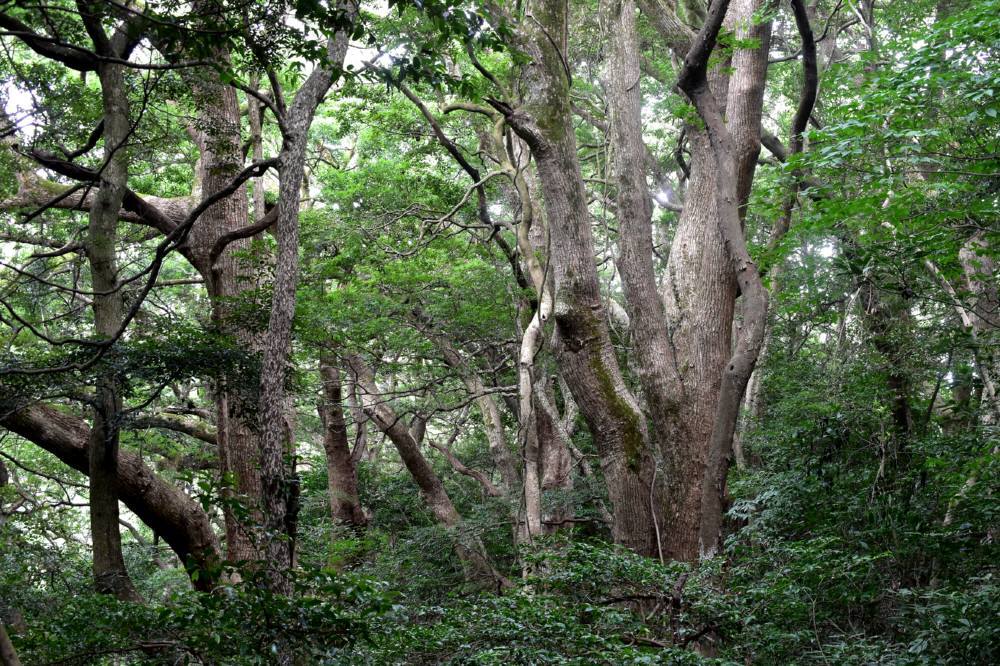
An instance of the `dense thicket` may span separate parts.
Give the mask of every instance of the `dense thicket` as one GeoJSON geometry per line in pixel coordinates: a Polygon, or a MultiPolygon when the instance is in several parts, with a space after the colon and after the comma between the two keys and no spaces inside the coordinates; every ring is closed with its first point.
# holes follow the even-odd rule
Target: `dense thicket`
{"type": "Polygon", "coordinates": [[[0,664],[91,663],[289,664],[492,663],[992,664],[1000,660],[1000,588],[997,565],[1000,344],[1000,2],[832,0],[392,0],[385,2],[10,0],[0,4],[0,563],[0,664]]]}

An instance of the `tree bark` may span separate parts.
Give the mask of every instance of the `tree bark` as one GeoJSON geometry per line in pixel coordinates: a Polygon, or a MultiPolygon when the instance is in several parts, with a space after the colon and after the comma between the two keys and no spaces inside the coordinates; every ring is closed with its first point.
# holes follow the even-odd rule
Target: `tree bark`
{"type": "MultiPolygon", "coordinates": [[[[640,172],[641,106],[627,88],[638,76],[638,64],[627,34],[635,32],[625,11],[614,26],[621,37],[614,38],[617,65],[607,84],[620,88],[611,104],[613,117],[622,119],[612,131],[621,163],[616,169],[616,181],[633,220],[620,219],[622,280],[629,306],[639,374],[651,412],[658,451],[663,464],[660,497],[664,557],[692,561],[704,552],[703,533],[715,531],[722,521],[721,488],[728,465],[731,437],[723,443],[730,420],[734,429],[743,390],[740,377],[723,377],[731,364],[735,302],[739,293],[750,300],[735,276],[745,274],[746,266],[737,263],[736,256],[748,259],[741,228],[738,237],[727,228],[730,205],[742,222],[760,147],[760,124],[769,37],[769,22],[754,25],[751,19],[761,0],[739,0],[726,20],[740,38],[758,38],[759,46],[734,51],[731,76],[705,68],[701,97],[710,99],[718,109],[719,123],[715,137],[726,141],[724,163],[720,168],[711,125],[686,127],[693,156],[685,202],[671,247],[663,290],[665,325],[648,297],[651,267],[651,242],[646,221],[648,200],[639,198],[644,184],[633,173],[640,172]],[[731,161],[731,183],[724,180],[722,170],[731,161]],[[725,124],[720,120],[723,108],[727,111],[725,124]],[[731,403],[733,391],[737,392],[735,408],[731,403]]],[[[694,36],[662,2],[640,0],[640,5],[667,46],[683,59],[706,35],[694,36]]],[[[744,314],[752,319],[758,315],[744,304],[744,314]]],[[[741,333],[745,338],[748,323],[745,319],[741,333]]]]}
{"type": "Polygon", "coordinates": [[[329,498],[333,521],[355,527],[364,526],[367,521],[358,496],[356,467],[351,455],[344,412],[341,378],[336,359],[325,354],[320,360],[320,373],[322,388],[322,398],[318,405],[318,411],[323,426],[324,448],[326,454],[329,498]]]}
{"type": "Polygon", "coordinates": [[[491,102],[506,118],[508,123],[530,148],[537,165],[551,239],[555,295],[553,312],[561,342],[556,357],[598,447],[615,519],[612,531],[615,541],[643,554],[656,554],[657,546],[648,496],[651,472],[646,421],[636,400],[626,386],[612,346],[597,277],[588,201],[579,165],[569,97],[569,68],[566,52],[568,9],[565,3],[552,2],[533,6],[531,20],[521,23],[516,45],[532,59],[523,69],[524,100],[522,108],[514,109],[502,102],[491,102]]]}
{"type": "MultiPolygon", "coordinates": [[[[229,373],[215,385],[217,441],[223,486],[223,507],[227,559],[233,562],[250,562],[261,558],[254,536],[255,527],[261,520],[259,501],[261,494],[260,467],[260,436],[252,420],[247,388],[251,378],[229,373]],[[243,503],[247,509],[246,513],[233,510],[233,503],[243,503]]],[[[237,257],[249,248],[251,241],[246,238],[234,240],[213,262],[212,251],[218,239],[249,226],[247,189],[242,185],[231,195],[209,207],[192,230],[189,239],[191,262],[204,278],[212,306],[212,321],[221,332],[229,334],[250,354],[259,354],[262,347],[261,333],[233,316],[238,298],[258,285],[237,257]]],[[[214,70],[198,69],[186,74],[198,111],[195,136],[203,169],[202,200],[224,188],[243,166],[239,101],[233,88],[222,83],[214,70]]],[[[213,57],[224,65],[231,60],[228,53],[218,48],[213,57]]]]}
{"type": "Polygon", "coordinates": [[[350,40],[350,28],[359,8],[356,0],[341,0],[336,8],[349,27],[339,29],[328,40],[327,61],[313,71],[299,89],[283,121],[283,145],[279,156],[280,166],[277,221],[275,231],[278,245],[271,307],[261,367],[259,414],[262,429],[261,444],[261,471],[264,532],[268,564],[268,583],[273,592],[290,593],[290,580],[283,574],[292,565],[291,534],[286,534],[293,483],[285,460],[288,442],[284,425],[285,396],[284,388],[294,312],[299,262],[299,211],[309,129],[316,110],[339,75],[350,40]]]}
{"type": "MultiPolygon", "coordinates": [[[[737,144],[723,118],[723,108],[710,86],[708,78],[708,62],[728,9],[729,1],[721,0],[712,4],[705,22],[686,57],[677,85],[692,101],[704,125],[716,174],[714,197],[718,219],[718,232],[725,249],[724,266],[729,266],[729,280],[734,277],[742,296],[744,321],[733,352],[722,375],[707,451],[707,459],[702,486],[699,550],[702,555],[712,556],[720,544],[725,481],[735,428],[742,396],[757,359],[763,339],[768,297],[757,267],[748,254],[740,217],[740,178],[737,144]]],[[[747,9],[752,8],[752,0],[746,0],[747,9]]]]}
{"type": "Polygon", "coordinates": [[[405,423],[392,409],[378,392],[373,372],[366,362],[357,354],[349,354],[346,359],[360,391],[363,409],[376,426],[387,436],[396,448],[404,465],[414,480],[434,518],[445,527],[456,531],[456,551],[465,568],[470,581],[485,582],[488,586],[508,587],[509,583],[495,568],[488,558],[480,540],[458,533],[462,520],[442,482],[421,452],[418,443],[405,423]]]}
{"type": "MultiPolygon", "coordinates": [[[[545,533],[552,533],[570,524],[573,517],[573,506],[567,504],[565,495],[573,489],[572,469],[573,463],[570,451],[571,439],[555,407],[555,398],[550,381],[538,381],[535,386],[535,409],[541,474],[540,482],[543,499],[546,492],[554,492],[558,495],[553,499],[558,500],[553,510],[542,510],[541,523],[545,533]]],[[[547,503],[552,507],[552,500],[547,503]]]]}
{"type": "MultiPolygon", "coordinates": [[[[94,295],[92,301],[95,334],[101,339],[113,339],[123,321],[123,300],[119,283],[116,251],[118,218],[127,190],[128,168],[128,143],[131,132],[129,103],[125,87],[124,65],[103,60],[97,68],[102,93],[104,153],[97,192],[90,210],[86,246],[94,295]]],[[[127,601],[141,601],[126,569],[122,552],[117,491],[116,487],[122,403],[118,380],[113,367],[98,365],[89,449],[90,521],[93,551],[93,572],[97,591],[127,601]]],[[[98,55],[122,59],[126,36],[119,31],[110,40],[101,24],[102,12],[84,0],[79,0],[78,9],[98,55]]]]}
{"type": "Polygon", "coordinates": [[[21,666],[20,660],[3,624],[0,622],[0,663],[3,666],[21,666]]]}
{"type": "MultiPolygon", "coordinates": [[[[155,474],[137,454],[123,450],[119,455],[114,490],[122,502],[169,545],[190,572],[195,589],[211,590],[220,572],[220,547],[209,518],[200,505],[180,490],[155,474]]],[[[90,429],[84,421],[52,407],[36,404],[11,412],[0,412],[0,425],[54,455],[67,465],[85,474],[89,472],[90,429]]]]}

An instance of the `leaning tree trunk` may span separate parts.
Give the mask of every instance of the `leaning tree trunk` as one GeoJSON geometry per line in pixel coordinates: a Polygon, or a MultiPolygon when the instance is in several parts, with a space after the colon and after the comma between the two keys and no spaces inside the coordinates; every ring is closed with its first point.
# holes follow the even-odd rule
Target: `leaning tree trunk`
{"type": "MultiPolygon", "coordinates": [[[[115,484],[116,496],[151,529],[165,540],[191,574],[194,588],[205,591],[211,590],[219,574],[221,557],[219,544],[210,520],[204,509],[179,488],[165,481],[147,466],[140,455],[126,450],[119,453],[115,484]]],[[[92,437],[90,429],[83,420],[51,407],[36,404],[32,406],[0,412],[0,426],[13,432],[57,457],[65,464],[85,474],[89,471],[89,448],[92,437]]]]}
{"type": "Polygon", "coordinates": [[[420,451],[419,444],[405,423],[379,395],[372,370],[362,358],[355,354],[349,354],[347,361],[361,394],[363,408],[366,414],[395,446],[404,465],[418,487],[430,511],[442,526],[456,531],[456,551],[466,570],[466,574],[470,581],[484,583],[490,587],[506,587],[510,584],[495,568],[486,554],[484,546],[479,539],[458,533],[462,523],[461,516],[455,507],[440,478],[420,451]]]}

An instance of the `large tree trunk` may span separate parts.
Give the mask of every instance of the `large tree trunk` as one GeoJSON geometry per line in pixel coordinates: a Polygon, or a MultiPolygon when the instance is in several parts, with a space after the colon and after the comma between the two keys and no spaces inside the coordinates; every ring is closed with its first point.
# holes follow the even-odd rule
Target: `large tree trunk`
{"type": "MultiPolygon", "coordinates": [[[[703,475],[699,543],[701,555],[713,555],[719,547],[724,506],[725,481],[732,450],[732,442],[743,394],[757,360],[763,341],[768,299],[757,267],[749,255],[742,226],[740,192],[749,193],[749,185],[740,182],[751,177],[759,148],[759,127],[763,80],[767,50],[761,46],[752,50],[742,66],[736,62],[733,89],[741,92],[729,102],[730,126],[724,120],[723,96],[710,85],[707,66],[730,3],[721,0],[711,5],[704,25],[687,55],[677,84],[693,102],[704,125],[715,173],[714,199],[716,207],[718,236],[726,253],[721,275],[727,275],[742,296],[743,322],[733,345],[731,330],[727,331],[725,351],[732,351],[722,369],[713,422],[706,449],[706,467],[703,475]],[[741,74],[749,76],[747,84],[739,86],[741,74]],[[744,88],[758,91],[756,100],[744,88]]],[[[756,0],[741,0],[728,20],[738,27],[751,21],[756,0]]],[[[724,321],[731,327],[732,308],[724,321]]]]}
{"type": "Polygon", "coordinates": [[[332,518],[336,522],[357,527],[364,526],[366,519],[358,495],[356,466],[351,454],[344,412],[341,377],[335,358],[323,355],[320,360],[320,372],[323,396],[317,407],[323,427],[323,441],[327,465],[329,498],[332,518]]]}
{"type": "Polygon", "coordinates": [[[579,165],[569,99],[568,63],[564,59],[567,29],[567,4],[557,2],[534,5],[531,20],[521,23],[517,46],[532,59],[523,69],[524,106],[515,110],[502,103],[493,102],[514,130],[530,147],[538,169],[551,239],[555,294],[554,315],[561,340],[557,357],[562,372],[597,444],[615,518],[612,530],[615,541],[641,553],[653,555],[658,551],[648,497],[651,469],[646,421],[636,400],[625,385],[610,338],[594,260],[594,248],[588,202],[579,165]]]}
{"type": "Polygon", "coordinates": [[[295,509],[291,499],[294,483],[285,460],[288,441],[284,420],[286,404],[284,390],[291,341],[299,262],[299,214],[309,129],[317,108],[338,76],[347,51],[350,29],[358,10],[357,0],[341,0],[336,7],[348,25],[329,37],[325,62],[314,70],[299,89],[283,120],[283,141],[280,157],[279,197],[277,207],[276,235],[278,243],[272,300],[261,367],[259,413],[262,430],[261,458],[262,501],[264,512],[264,528],[267,550],[269,587],[276,592],[290,593],[290,581],[283,573],[293,564],[291,547],[295,534],[286,534],[293,523],[288,519],[295,509]]]}
{"type": "MultiPolygon", "coordinates": [[[[733,56],[731,80],[722,70],[707,74],[703,92],[729,113],[719,131],[729,137],[723,160],[732,162],[732,182],[724,181],[710,128],[687,126],[692,155],[691,176],[683,210],[671,247],[663,290],[667,326],[661,326],[656,304],[647,304],[650,269],[638,262],[649,263],[648,198],[640,198],[645,183],[632,174],[641,171],[641,157],[637,154],[641,133],[640,106],[626,88],[637,78],[637,55],[633,53],[634,27],[631,14],[622,11],[613,41],[616,66],[609,81],[611,89],[621,88],[612,103],[612,117],[622,118],[611,131],[620,155],[632,158],[616,166],[616,176],[632,220],[621,219],[622,274],[642,380],[663,466],[662,512],[663,554],[673,559],[692,560],[711,547],[703,541],[721,527],[721,496],[732,438],[724,433],[734,429],[745,380],[731,375],[734,308],[743,286],[735,277],[746,274],[747,267],[736,260],[747,258],[741,229],[738,238],[726,231],[730,207],[742,221],[760,146],[760,123],[770,24],[753,25],[751,18],[761,1],[743,0],[734,4],[726,23],[742,38],[753,37],[760,40],[758,48],[737,50],[733,56]]],[[[665,42],[681,58],[697,40],[661,4],[644,0],[641,4],[665,42]]],[[[758,313],[751,307],[749,314],[756,320],[758,313]]],[[[752,320],[742,328],[753,330],[752,320]]]]}
{"type": "MultiPolygon", "coordinates": [[[[611,46],[604,78],[610,115],[610,139],[614,149],[613,173],[617,187],[618,260],[636,363],[635,370],[642,388],[655,442],[655,457],[667,462],[665,478],[670,481],[660,489],[671,490],[692,479],[698,464],[696,451],[685,450],[685,445],[696,444],[679,429],[677,415],[682,406],[683,381],[671,341],[664,304],[657,290],[653,264],[652,205],[646,180],[646,152],[641,115],[642,101],[640,90],[640,48],[636,23],[635,3],[631,0],[608,3],[604,19],[611,46]]],[[[651,518],[661,523],[664,517],[672,524],[664,540],[658,524],[652,525],[656,539],[656,554],[684,559],[685,549],[675,547],[679,537],[686,533],[679,524],[678,518],[697,518],[697,506],[679,493],[672,493],[664,514],[663,508],[651,518]]]]}
{"type": "MultiPolygon", "coordinates": [[[[121,451],[118,457],[115,493],[122,502],[169,545],[191,573],[194,586],[201,590],[211,590],[219,574],[220,548],[209,518],[200,505],[179,489],[158,477],[135,452],[121,451]]],[[[0,411],[0,425],[44,449],[72,468],[87,475],[89,468],[88,455],[91,430],[83,420],[48,406],[37,404],[9,413],[0,411]]]]}
{"type": "MultiPolygon", "coordinates": [[[[224,486],[225,540],[228,560],[236,562],[257,560],[261,557],[253,537],[255,526],[260,521],[259,500],[261,493],[259,450],[260,437],[249,415],[253,411],[245,398],[251,378],[230,373],[219,381],[215,388],[217,441],[222,478],[232,483],[224,486]],[[248,512],[233,511],[233,502],[245,503],[248,512]]],[[[233,317],[240,296],[257,286],[249,271],[236,256],[250,247],[250,239],[232,241],[212,264],[211,250],[219,239],[249,225],[247,187],[241,186],[232,194],[208,208],[191,231],[189,241],[192,263],[204,277],[212,305],[212,320],[221,332],[229,334],[249,353],[260,353],[261,332],[233,317]]],[[[195,133],[203,174],[201,185],[203,199],[224,188],[243,167],[239,100],[234,89],[221,83],[213,70],[195,70],[188,77],[198,111],[195,133]]],[[[222,64],[229,61],[229,54],[220,50],[214,55],[222,64]]]]}

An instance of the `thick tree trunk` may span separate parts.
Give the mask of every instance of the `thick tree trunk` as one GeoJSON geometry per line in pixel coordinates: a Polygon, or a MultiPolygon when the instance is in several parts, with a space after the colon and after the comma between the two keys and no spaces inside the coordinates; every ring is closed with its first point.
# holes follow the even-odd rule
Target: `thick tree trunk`
{"type": "MultiPolygon", "coordinates": [[[[760,122],[770,23],[754,24],[751,18],[761,1],[745,0],[735,3],[726,22],[742,38],[760,39],[759,47],[734,52],[731,79],[722,72],[705,73],[703,93],[729,112],[718,131],[687,127],[693,159],[684,208],[671,247],[663,293],[667,322],[664,332],[649,319],[656,306],[640,305],[641,315],[632,315],[637,357],[647,355],[640,376],[647,394],[654,394],[665,384],[672,393],[666,398],[648,399],[651,410],[663,465],[662,517],[664,555],[674,559],[694,560],[703,552],[704,533],[716,531],[721,522],[721,488],[728,465],[731,440],[724,432],[734,429],[745,380],[722,377],[728,362],[750,358],[732,356],[734,305],[743,285],[733,277],[745,274],[742,234],[731,234],[727,223],[730,206],[742,221],[760,146],[760,122]],[[723,161],[732,162],[731,183],[723,180],[714,138],[729,137],[723,161]],[[650,371],[663,356],[671,359],[671,367],[650,371]],[[733,407],[732,392],[738,393],[733,407]]],[[[640,303],[646,295],[649,270],[636,267],[649,251],[645,224],[622,221],[622,229],[633,231],[622,239],[623,281],[627,297],[640,303]],[[644,247],[629,247],[637,238],[644,247]]],[[[705,35],[694,37],[663,5],[645,0],[639,2],[668,46],[681,58],[705,35]]],[[[633,156],[642,134],[638,106],[623,89],[612,104],[624,120],[611,134],[633,156]]],[[[640,222],[646,220],[645,203],[637,204],[641,183],[632,174],[640,164],[638,156],[615,170],[631,201],[625,210],[637,211],[640,222]]],[[[625,37],[616,49],[619,70],[608,84],[627,87],[638,65],[625,37]]],[[[617,28],[622,35],[633,30],[624,12],[617,28]]]]}
{"type": "MultiPolygon", "coordinates": [[[[692,101],[704,125],[715,177],[713,196],[716,208],[718,234],[724,253],[719,274],[728,278],[734,289],[737,285],[743,300],[743,322],[733,350],[724,365],[707,445],[701,497],[701,519],[697,534],[700,555],[712,555],[717,551],[721,534],[725,480],[739,408],[743,393],[757,359],[763,339],[768,298],[757,267],[748,254],[741,221],[739,192],[741,179],[739,137],[731,132],[723,117],[725,108],[718,100],[724,98],[709,85],[708,63],[730,3],[722,0],[711,5],[705,23],[687,55],[677,84],[692,101]]],[[[752,14],[753,0],[744,0],[730,20],[749,20],[752,14]]],[[[726,330],[726,346],[720,350],[728,353],[732,331],[726,330]]],[[[732,322],[732,304],[728,303],[727,329],[732,322]]]]}
{"type": "Polygon", "coordinates": [[[723,370],[730,354],[733,316],[737,289],[728,266],[726,249],[717,225],[718,214],[715,201],[716,171],[708,140],[704,133],[688,128],[692,155],[691,176],[682,213],[669,255],[664,297],[675,361],[682,383],[682,400],[672,415],[674,422],[665,432],[672,436],[662,450],[664,469],[663,523],[664,555],[671,559],[690,561],[699,558],[702,487],[707,462],[708,444],[714,423],[723,370]]]}
{"type": "MultiPolygon", "coordinates": [[[[255,543],[254,530],[260,519],[259,500],[261,493],[259,462],[260,436],[249,416],[252,411],[247,403],[247,386],[251,379],[230,373],[215,386],[217,440],[222,478],[232,484],[224,486],[225,540],[228,560],[235,562],[259,560],[261,555],[255,543]],[[248,511],[233,511],[233,502],[243,503],[248,511]]],[[[241,239],[231,242],[212,265],[211,251],[217,240],[249,225],[247,189],[241,185],[236,192],[208,208],[191,231],[189,242],[192,263],[204,277],[212,305],[212,319],[221,332],[231,334],[248,353],[259,353],[262,344],[260,332],[233,317],[239,296],[257,286],[246,267],[241,266],[237,255],[250,247],[250,239],[241,239]]],[[[196,134],[203,169],[202,194],[204,198],[224,188],[242,168],[244,162],[241,143],[241,127],[239,102],[234,89],[221,83],[215,71],[197,70],[189,73],[189,81],[198,111],[196,134]]],[[[229,62],[229,54],[219,50],[215,57],[222,63],[229,62]]]]}
{"type": "MultiPolygon", "coordinates": [[[[664,303],[657,290],[653,264],[652,205],[646,180],[646,147],[643,140],[642,101],[639,85],[641,56],[636,21],[635,3],[631,0],[608,3],[604,19],[611,46],[604,79],[610,114],[610,139],[614,149],[613,173],[617,187],[616,212],[619,228],[617,264],[621,277],[636,363],[635,370],[642,388],[655,442],[654,459],[669,462],[668,473],[661,478],[670,480],[665,489],[669,491],[691,479],[693,471],[681,468],[688,461],[697,465],[698,458],[691,452],[676,450],[686,438],[677,426],[684,386],[670,336],[664,303]]],[[[657,539],[655,554],[662,557],[666,552],[675,558],[684,551],[671,546],[683,532],[674,520],[673,529],[666,532],[666,544],[659,529],[652,530],[657,539]]],[[[670,499],[666,517],[697,515],[697,508],[676,494],[670,499]]],[[[663,520],[663,510],[660,506],[659,514],[653,512],[652,518],[659,523],[663,520]]],[[[651,501],[654,512],[661,497],[651,501]]]]}
{"type": "Polygon", "coordinates": [[[554,314],[561,341],[558,353],[559,364],[599,449],[615,520],[612,531],[615,541],[643,554],[656,554],[657,546],[648,496],[651,471],[646,420],[635,399],[625,385],[610,338],[594,260],[594,247],[586,193],[578,161],[569,97],[568,62],[564,59],[567,25],[567,4],[554,2],[532,6],[532,19],[521,24],[518,47],[532,59],[523,69],[524,107],[516,109],[494,102],[514,130],[530,147],[538,169],[551,239],[555,295],[554,314]]]}
{"type": "Polygon", "coordinates": [[[735,0],[729,9],[726,23],[738,39],[757,40],[755,47],[738,49],[734,52],[726,105],[718,109],[718,124],[706,118],[707,108],[699,107],[699,113],[705,123],[717,170],[716,201],[719,218],[717,223],[726,248],[726,266],[738,287],[741,298],[741,321],[735,333],[731,332],[727,349],[732,351],[723,373],[708,450],[708,463],[702,488],[702,518],[699,541],[702,555],[713,555],[721,544],[723,517],[725,510],[726,481],[732,460],[732,448],[743,396],[764,344],[768,298],[758,271],[747,250],[743,224],[761,145],[761,121],[770,37],[770,20],[755,23],[754,18],[764,3],[760,0],[735,0]]]}
{"type": "MultiPolygon", "coordinates": [[[[119,499],[170,546],[191,573],[194,586],[201,590],[211,590],[219,574],[220,548],[209,518],[200,505],[179,489],[158,477],[135,452],[121,451],[118,457],[115,491],[119,499]]],[[[56,456],[64,463],[84,474],[88,473],[90,429],[84,421],[51,407],[37,404],[16,411],[0,413],[0,425],[56,456]]]]}
{"type": "Polygon", "coordinates": [[[335,522],[361,528],[367,522],[358,495],[356,467],[351,455],[343,405],[342,386],[340,372],[336,365],[337,361],[334,357],[324,356],[320,360],[320,373],[323,397],[318,405],[318,411],[323,427],[323,440],[327,465],[329,498],[332,517],[335,522]]]}

